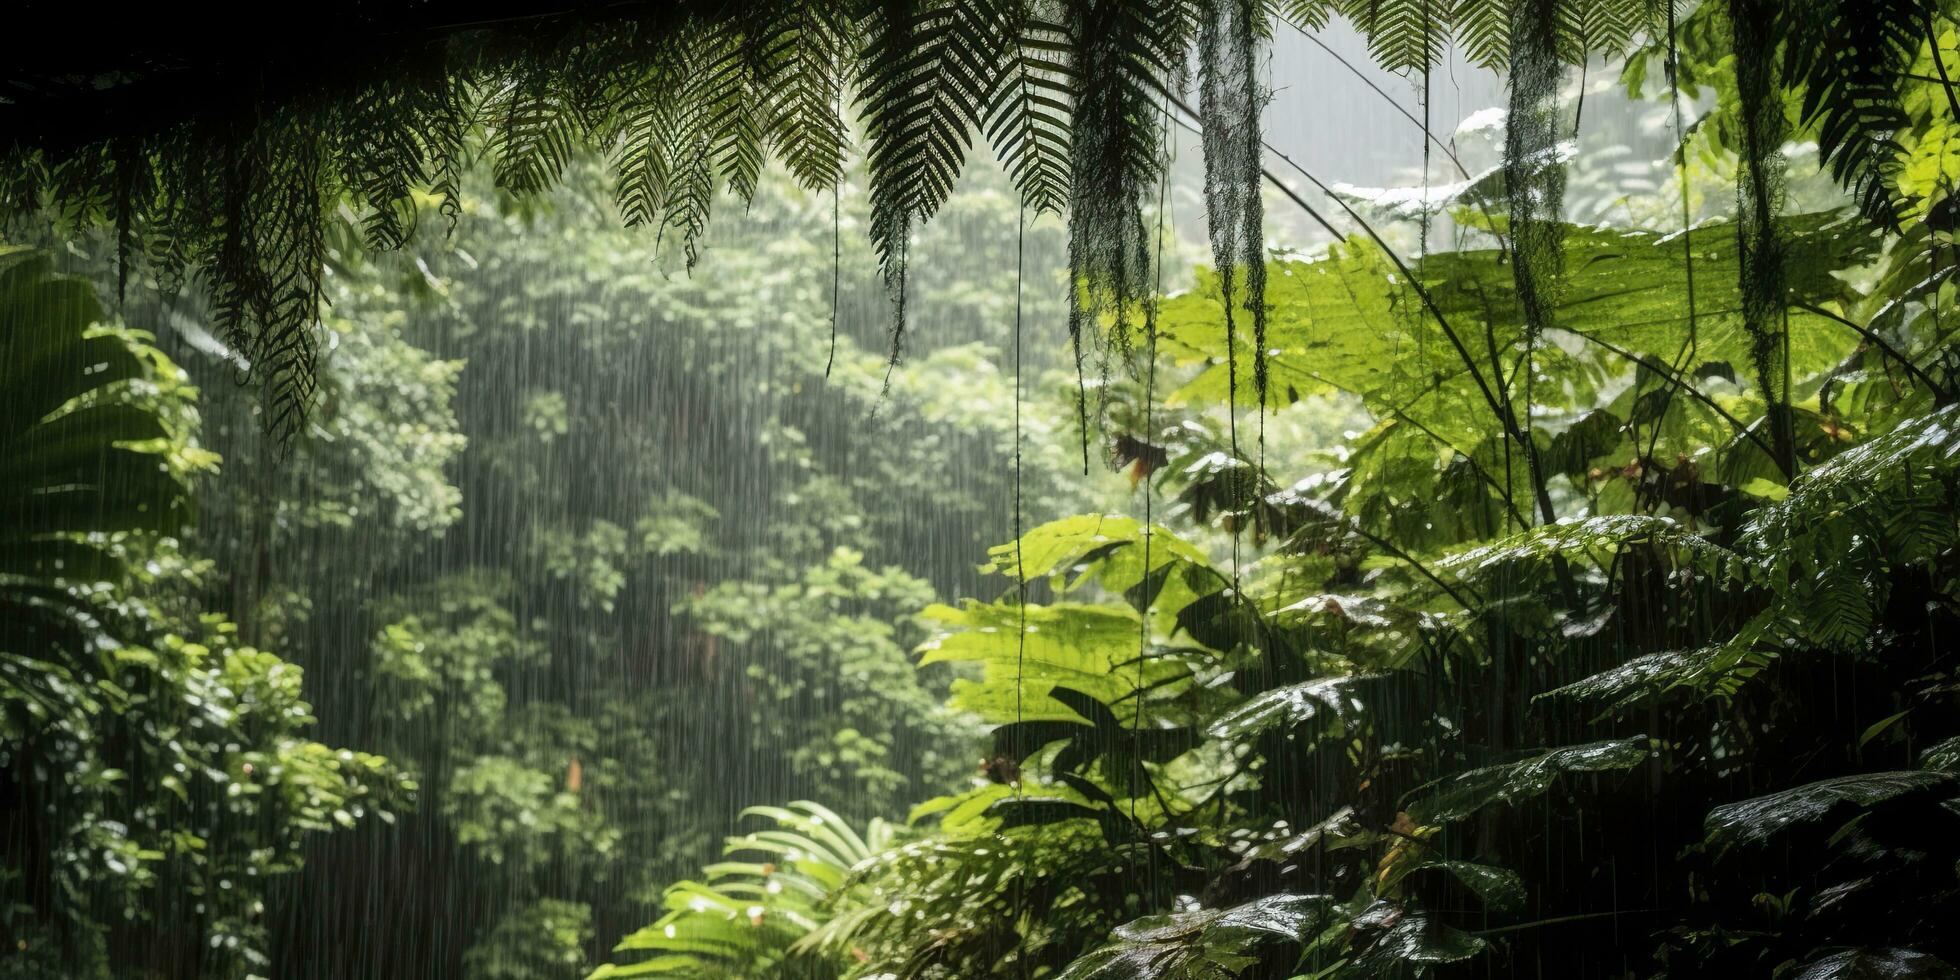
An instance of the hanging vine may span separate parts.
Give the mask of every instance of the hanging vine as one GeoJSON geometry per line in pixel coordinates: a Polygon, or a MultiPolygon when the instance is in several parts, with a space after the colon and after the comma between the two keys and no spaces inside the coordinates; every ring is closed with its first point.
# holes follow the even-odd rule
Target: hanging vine
{"type": "Polygon", "coordinates": [[[1728,6],[1742,128],[1737,165],[1737,228],[1743,325],[1748,335],[1756,383],[1767,406],[1766,416],[1775,463],[1786,477],[1795,472],[1788,372],[1784,250],[1775,225],[1783,204],[1785,118],[1776,67],[1778,4],[1770,0],[1729,0],[1728,6]]]}
{"type": "Polygon", "coordinates": [[[1513,248],[1513,275],[1529,343],[1536,343],[1545,330],[1553,326],[1564,256],[1561,211],[1566,179],[1558,133],[1557,93],[1563,74],[1554,28],[1557,0],[1525,0],[1513,8],[1510,40],[1509,105],[1504,150],[1504,170],[1513,248]]]}
{"type": "MultiPolygon", "coordinates": [[[[1255,0],[1205,0],[1199,13],[1200,119],[1206,161],[1205,198],[1210,241],[1228,333],[1236,337],[1238,307],[1251,315],[1254,389],[1263,411],[1267,394],[1265,267],[1264,263],[1260,110],[1264,101],[1254,69],[1257,39],[1263,32],[1263,16],[1255,0]]],[[[1229,366],[1231,399],[1235,419],[1238,383],[1236,353],[1227,349],[1234,362],[1229,366]]]]}

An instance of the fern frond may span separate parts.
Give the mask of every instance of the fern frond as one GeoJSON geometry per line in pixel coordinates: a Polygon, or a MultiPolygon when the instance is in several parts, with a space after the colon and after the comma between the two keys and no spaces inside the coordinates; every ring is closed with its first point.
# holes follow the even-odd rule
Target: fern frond
{"type": "Polygon", "coordinates": [[[276,440],[285,445],[303,428],[316,393],[315,334],[322,298],[317,271],[324,262],[323,216],[326,212],[319,170],[322,164],[319,137],[302,120],[290,120],[263,141],[259,164],[268,181],[252,227],[261,278],[254,301],[258,333],[252,352],[253,369],[266,387],[266,425],[276,440]]]}
{"type": "Polygon", "coordinates": [[[363,224],[370,245],[379,249],[398,249],[412,232],[415,212],[410,189],[428,183],[429,177],[422,140],[425,118],[415,100],[423,93],[418,87],[384,79],[355,97],[334,129],[339,139],[335,155],[352,163],[347,178],[357,200],[368,209],[363,224]]]}
{"type": "Polygon", "coordinates": [[[533,195],[543,192],[555,183],[584,137],[586,126],[577,106],[555,89],[556,75],[539,70],[513,80],[494,98],[497,131],[493,141],[493,175],[498,187],[516,194],[533,195]]]}
{"type": "Polygon", "coordinates": [[[1390,71],[1422,70],[1438,64],[1448,37],[1446,26],[1449,9],[1448,0],[1369,0],[1364,4],[1356,4],[1361,10],[1355,20],[1366,36],[1370,53],[1381,67],[1390,71]]]}
{"type": "Polygon", "coordinates": [[[1159,138],[1163,110],[1158,94],[1173,88],[1168,79],[1180,72],[1189,34],[1188,9],[1168,0],[1088,0],[1073,7],[1069,29],[1074,79],[1075,132],[1071,146],[1070,263],[1078,288],[1070,292],[1078,307],[1071,319],[1071,335],[1079,354],[1084,322],[1107,310],[1116,312],[1119,334],[1129,301],[1143,293],[1148,265],[1140,203],[1146,190],[1156,183],[1162,165],[1159,138]]]}
{"type": "Polygon", "coordinates": [[[1452,15],[1458,43],[1466,60],[1482,69],[1499,70],[1508,60],[1510,48],[1510,4],[1488,0],[1456,0],[1452,15]]]}
{"type": "Polygon", "coordinates": [[[869,145],[866,163],[872,178],[873,238],[882,258],[889,262],[899,234],[914,221],[930,218],[949,195],[997,83],[1004,52],[1013,38],[1008,8],[988,0],[934,5],[902,1],[885,4],[873,21],[859,103],[864,114],[869,145]]]}
{"type": "Polygon", "coordinates": [[[1803,85],[1802,122],[1816,127],[1820,152],[1836,180],[1852,189],[1863,215],[1892,229],[1898,226],[1903,206],[1893,191],[1904,153],[1895,135],[1909,123],[1901,103],[1901,84],[1919,49],[1924,27],[1941,12],[1935,0],[1825,0],[1783,7],[1785,73],[1790,83],[1803,85]]]}
{"type": "Polygon", "coordinates": [[[1337,6],[1336,0],[1269,0],[1268,6],[1272,15],[1291,24],[1302,31],[1316,31],[1326,27],[1337,6]]]}
{"type": "Polygon", "coordinates": [[[859,99],[869,145],[865,162],[871,178],[871,235],[893,303],[890,355],[894,364],[901,354],[905,325],[905,280],[908,240],[915,223],[931,218],[951,192],[975,135],[979,132],[1013,38],[1013,9],[1002,0],[965,0],[949,4],[889,0],[872,17],[859,99]]]}
{"type": "Polygon", "coordinates": [[[813,189],[833,187],[841,180],[848,143],[846,128],[840,114],[846,67],[853,43],[850,27],[838,11],[823,4],[810,3],[796,6],[791,14],[762,26],[760,63],[765,71],[759,84],[764,101],[763,128],[766,141],[803,185],[813,189]]]}
{"type": "Polygon", "coordinates": [[[1067,30],[1058,23],[1022,17],[1014,27],[1013,49],[987,106],[984,133],[1021,194],[1022,199],[1034,212],[1062,213],[1066,206],[1070,176],[1070,135],[1072,126],[1074,70],[1067,60],[1067,30]]]}

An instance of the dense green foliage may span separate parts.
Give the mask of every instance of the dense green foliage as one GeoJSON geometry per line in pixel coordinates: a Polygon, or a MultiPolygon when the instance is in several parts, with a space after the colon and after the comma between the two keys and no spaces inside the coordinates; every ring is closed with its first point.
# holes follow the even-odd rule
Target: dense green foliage
{"type": "Polygon", "coordinates": [[[958,2],[847,8],[564,16],[531,37],[452,58],[467,30],[432,41],[433,63],[307,101],[255,95],[250,126],[167,119],[155,138],[4,147],[13,201],[114,232],[0,255],[1,507],[0,660],[3,975],[432,977],[1150,978],[1479,976],[1948,977],[1960,962],[1960,695],[1953,637],[1960,626],[1960,370],[1950,320],[1960,18],[1934,0],[1518,3],[958,2]],[[1456,185],[1264,199],[1256,45],[1277,14],[1310,28],[1334,11],[1358,23],[1381,64],[1427,73],[1449,39],[1511,83],[1500,159],[1456,185]],[[1174,108],[1196,117],[1212,262],[1185,291],[1157,290],[1184,243],[1144,222],[1174,108]],[[1656,98],[1679,154],[1652,167],[1587,156],[1627,127],[1565,98],[1572,66],[1607,53],[1633,98],[1656,98]],[[1265,248],[1261,210],[1297,204],[1333,239],[1305,251],[1265,248]],[[866,125],[865,195],[847,194],[846,96],[866,125]],[[984,136],[1006,165],[953,191],[969,146],[984,136]],[[1022,323],[1068,324],[1070,354],[1022,342],[1022,323]],[[704,223],[718,186],[749,202],[739,222],[704,223]],[[1176,105],[1192,43],[1201,110],[1176,105]],[[211,295],[177,296],[172,276],[197,266],[211,295]],[[1076,477],[1100,435],[1112,474],[1076,477]],[[101,295],[158,337],[107,324],[101,295]]]}
{"type": "MultiPolygon", "coordinates": [[[[1849,147],[1831,70],[1792,52],[1787,124],[1823,135],[1826,161],[1855,191],[1860,213],[1752,211],[1747,91],[1734,88],[1724,6],[1701,5],[1685,27],[1689,81],[1717,94],[1665,193],[1677,201],[1592,200],[1581,182],[1572,209],[1633,217],[1633,224],[1552,227],[1558,263],[1527,270],[1504,234],[1519,231],[1501,180],[1468,181],[1439,204],[1468,232],[1457,249],[1401,259],[1370,232],[1267,266],[1267,405],[1275,420],[1358,409],[1366,419],[1307,458],[1253,448],[1252,343],[1224,276],[1147,309],[1130,341],[1157,368],[1113,398],[1116,457],[1161,485],[1166,527],[1106,514],[1050,522],[991,552],[990,567],[1013,585],[1000,599],[928,610],[941,632],[920,648],[920,664],[974,663],[947,701],[993,726],[996,754],[973,789],[914,808],[910,832],[813,904],[802,893],[778,923],[771,893],[731,903],[804,864],[672,886],[669,915],[626,941],[614,975],[774,975],[760,965],[788,957],[812,976],[1151,978],[1539,974],[1551,976],[1950,976],[1960,955],[1948,924],[1959,907],[1952,630],[1960,624],[1960,446],[1943,249],[1944,171],[1904,161],[1952,124],[1937,64],[1953,57],[1955,21],[1907,11],[1891,63],[1928,69],[1863,97],[1897,105],[1894,162],[1849,147]],[[1741,205],[1702,217],[1709,183],[1740,174],[1741,205]],[[1880,200],[1908,222],[1901,238],[1876,214],[1880,200]]],[[[1636,92],[1670,59],[1665,37],[1629,62],[1636,92]]],[[[1829,208],[1835,195],[1806,184],[1793,199],[1829,208]]]]}
{"type": "MultiPolygon", "coordinates": [[[[904,653],[928,634],[913,614],[937,596],[978,582],[966,554],[1011,525],[1011,475],[993,462],[1013,450],[1010,388],[996,370],[1011,265],[995,262],[991,280],[921,273],[914,306],[934,314],[934,330],[904,367],[888,375],[880,321],[876,285],[853,276],[832,364],[829,202],[777,181],[775,193],[710,239],[721,273],[671,275],[657,263],[654,236],[617,229],[596,167],[547,202],[520,202],[473,182],[451,234],[437,221],[402,254],[368,252],[351,221],[333,241],[329,347],[312,426],[288,455],[264,435],[259,394],[236,386],[203,306],[130,284],[129,315],[169,322],[175,354],[203,389],[203,443],[234,462],[199,487],[202,510],[186,546],[210,558],[196,577],[163,576],[234,618],[246,642],[294,650],[308,669],[308,689],[332,738],[381,750],[422,786],[400,821],[310,847],[304,872],[276,895],[274,977],[378,975],[404,957],[453,976],[577,976],[657,904],[660,882],[701,861],[750,801],[806,795],[833,800],[855,822],[948,787],[979,753],[976,728],[940,703],[946,678],[913,672],[904,653]],[[427,901],[377,905],[366,892],[406,872],[427,901]]],[[[999,191],[985,185],[951,200],[943,223],[916,247],[949,253],[961,235],[995,240],[1008,253],[1014,215],[999,191]]],[[[1025,505],[1054,513],[1078,506],[1086,492],[1055,477],[1075,450],[1061,423],[1033,425],[1025,505]]],[[[1056,268],[1059,235],[1046,226],[1027,241],[1030,271],[1056,268]]],[[[1054,316],[1054,295],[1028,307],[1054,316]]],[[[105,284],[114,268],[85,262],[105,284]]]]}
{"type": "Polygon", "coordinates": [[[210,575],[210,563],[185,554],[179,543],[191,510],[187,483],[218,460],[196,444],[195,388],[146,335],[113,326],[86,280],[54,275],[47,255],[16,248],[0,253],[0,364],[5,364],[0,480],[8,517],[0,538],[0,818],[4,826],[4,917],[9,954],[0,975],[51,978],[141,974],[234,977],[263,971],[269,955],[265,902],[274,879],[294,871],[303,835],[354,826],[372,813],[385,818],[412,785],[376,756],[331,748],[307,738],[313,722],[298,667],[238,641],[233,624],[189,600],[186,587],[210,575]]]}

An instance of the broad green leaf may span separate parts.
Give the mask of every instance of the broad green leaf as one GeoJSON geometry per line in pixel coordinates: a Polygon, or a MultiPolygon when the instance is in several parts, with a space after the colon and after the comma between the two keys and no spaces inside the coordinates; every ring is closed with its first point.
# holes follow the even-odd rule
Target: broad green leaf
{"type": "Polygon", "coordinates": [[[1312,720],[1324,711],[1342,719],[1357,715],[1363,708],[1362,701],[1350,690],[1373,679],[1365,676],[1330,678],[1279,687],[1260,692],[1219,717],[1206,731],[1211,737],[1223,739],[1243,739],[1277,727],[1292,727],[1312,720]]]}
{"type": "Polygon", "coordinates": [[[1859,948],[1832,953],[1802,966],[1789,975],[1790,980],[1945,980],[1959,973],[1953,966],[1932,955],[1914,950],[1894,948],[1859,948]]]}
{"type": "Polygon", "coordinates": [[[1033,720],[1090,722],[1049,694],[1057,686],[1080,692],[1110,707],[1124,722],[1135,709],[1135,692],[1140,688],[1155,688],[1191,673],[1176,657],[1139,658],[1141,640],[1139,616],[1126,607],[1083,604],[1030,605],[1023,610],[1012,605],[969,602],[961,608],[933,605],[923,615],[944,629],[920,647],[921,663],[970,662],[982,665],[981,680],[955,680],[950,703],[995,724],[1033,720]]]}
{"type": "Polygon", "coordinates": [[[1487,908],[1496,913],[1512,913],[1522,908],[1526,898],[1526,889],[1523,881],[1517,873],[1506,868],[1464,861],[1447,860],[1436,862],[1429,866],[1447,871],[1482,900],[1487,908]]]}
{"type": "Polygon", "coordinates": [[[1558,777],[1570,773],[1605,772],[1632,768],[1648,757],[1647,738],[1641,737],[1562,747],[1512,763],[1481,768],[1448,777],[1433,785],[1429,792],[1408,808],[1412,817],[1422,824],[1439,824],[1463,819],[1490,805],[1513,803],[1544,794],[1558,777]]]}
{"type": "Polygon", "coordinates": [[[1790,828],[1901,801],[1929,798],[1953,792],[1957,778],[1949,773],[1933,771],[1896,771],[1858,774],[1823,780],[1769,795],[1731,803],[1712,809],[1706,819],[1707,843],[1721,849],[1744,845],[1763,845],[1790,828]]]}
{"type": "Polygon", "coordinates": [[[1326,896],[1280,894],[1221,910],[1196,910],[1136,920],[1115,929],[1112,943],[1076,960],[1058,975],[1058,980],[1227,980],[1261,961],[1261,952],[1277,942],[1305,943],[1326,921],[1333,904],[1326,896]]]}

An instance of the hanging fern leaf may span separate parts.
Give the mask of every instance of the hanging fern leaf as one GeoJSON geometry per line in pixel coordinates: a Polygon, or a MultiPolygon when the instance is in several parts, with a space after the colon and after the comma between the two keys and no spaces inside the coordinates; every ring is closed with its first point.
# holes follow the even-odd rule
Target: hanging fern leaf
{"type": "Polygon", "coordinates": [[[1067,60],[1067,31],[1061,23],[1029,17],[1021,18],[1015,45],[990,101],[985,120],[985,133],[1026,203],[1034,212],[1063,213],[1068,201],[1074,70],[1067,60]]]}
{"type": "MultiPolygon", "coordinates": [[[[1264,27],[1259,6],[1252,0],[1209,0],[1199,6],[1199,44],[1202,137],[1207,161],[1205,199],[1214,265],[1229,338],[1235,335],[1236,308],[1249,312],[1253,336],[1254,388],[1260,406],[1267,397],[1266,278],[1261,184],[1263,175],[1260,115],[1264,102],[1254,67],[1254,46],[1264,27]]],[[[1236,409],[1237,363],[1231,365],[1232,408],[1236,409]]]]}
{"type": "MultiPolygon", "coordinates": [[[[1074,179],[1070,202],[1070,266],[1077,283],[1071,329],[1079,360],[1084,328],[1105,312],[1126,323],[1130,303],[1143,295],[1149,266],[1140,206],[1144,194],[1155,186],[1162,165],[1160,139],[1164,108],[1158,95],[1171,87],[1168,81],[1187,42],[1183,6],[1163,0],[1087,0],[1074,6],[1069,30],[1075,88],[1072,101],[1075,107],[1071,170],[1074,179]]],[[[1112,330],[1121,336],[1123,322],[1112,330]]]]}
{"type": "Polygon", "coordinates": [[[579,109],[556,90],[555,75],[540,70],[514,80],[493,100],[493,115],[497,128],[492,144],[494,178],[498,186],[515,194],[536,195],[554,185],[584,138],[585,128],[579,109]]]}
{"type": "Polygon", "coordinates": [[[1008,5],[999,2],[933,3],[922,0],[891,0],[876,6],[861,69],[860,107],[864,114],[868,147],[866,162],[871,180],[871,234],[893,302],[890,358],[895,364],[901,354],[905,327],[906,256],[913,226],[932,217],[952,190],[972,142],[981,127],[1017,23],[1008,5]]]}
{"type": "Polygon", "coordinates": [[[430,182],[422,138],[423,115],[414,104],[424,92],[416,86],[386,79],[360,94],[350,105],[337,133],[345,142],[334,149],[337,156],[357,162],[349,176],[355,192],[368,211],[363,224],[370,246],[380,249],[401,248],[413,230],[414,207],[411,191],[430,182]]]}
{"type": "MultiPolygon", "coordinates": [[[[770,153],[813,189],[839,184],[848,146],[842,94],[849,87],[868,142],[873,241],[893,299],[894,355],[903,341],[906,241],[948,195],[974,139],[985,135],[1033,211],[1069,211],[1073,341],[1122,344],[1149,271],[1140,204],[1162,174],[1163,97],[1178,90],[1202,19],[1214,27],[1212,96],[1204,112],[1221,250],[1244,254],[1258,248],[1256,93],[1245,68],[1269,10],[1316,30],[1336,11],[1354,21],[1392,68],[1431,64],[1454,31],[1480,60],[1502,47],[1503,0],[1003,0],[829,0],[728,5],[687,0],[669,5],[600,5],[488,23],[455,24],[417,6],[322,85],[236,86],[231,60],[160,74],[145,65],[108,85],[77,89],[69,72],[8,74],[10,98],[0,106],[0,210],[15,216],[47,206],[77,223],[110,225],[124,260],[146,259],[166,287],[193,269],[208,283],[226,345],[273,386],[266,423],[297,433],[311,397],[313,313],[296,312],[318,289],[316,226],[292,209],[313,201],[324,213],[346,196],[362,208],[371,245],[401,246],[412,231],[411,193],[432,190],[453,227],[479,127],[495,183],[512,194],[535,195],[554,185],[574,156],[596,145],[614,158],[625,220],[675,235],[693,262],[718,189],[749,196],[770,153]],[[139,132],[112,132],[123,113],[92,110],[125,103],[157,106],[139,132]],[[154,88],[210,82],[212,99],[142,101],[154,88]],[[293,127],[306,138],[286,142],[266,130],[293,127]]],[[[1611,47],[1636,0],[1595,0],[1572,29],[1611,47]]],[[[1240,259],[1255,341],[1262,313],[1257,264],[1240,259]]],[[[294,78],[326,77],[325,65],[277,65],[294,78]]],[[[1255,384],[1265,354],[1254,345],[1255,384]]]]}
{"type": "Polygon", "coordinates": [[[1350,14],[1367,37],[1370,54],[1381,67],[1389,71],[1425,70],[1439,63],[1448,34],[1445,28],[1449,11],[1448,0],[1364,0],[1349,3],[1350,14]]]}
{"type": "Polygon", "coordinates": [[[758,59],[764,70],[758,86],[766,103],[764,132],[770,146],[805,186],[814,189],[834,187],[842,178],[848,145],[845,125],[840,115],[846,67],[853,42],[841,12],[822,4],[804,4],[768,23],[763,40],[750,42],[763,50],[758,59]]]}
{"type": "Polygon", "coordinates": [[[1511,20],[1508,5],[1484,0],[1457,0],[1452,15],[1457,28],[1457,41],[1466,60],[1479,67],[1495,70],[1504,65],[1509,58],[1511,20]]]}

